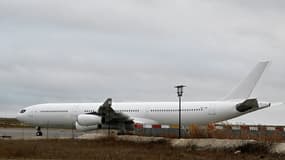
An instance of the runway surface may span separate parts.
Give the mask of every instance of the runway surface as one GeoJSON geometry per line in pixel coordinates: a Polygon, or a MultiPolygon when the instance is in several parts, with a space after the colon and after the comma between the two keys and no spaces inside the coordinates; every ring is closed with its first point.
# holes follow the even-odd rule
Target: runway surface
{"type": "MultiPolygon", "coordinates": [[[[0,128],[0,139],[27,139],[40,138],[36,136],[36,129],[32,128],[0,128]]],[[[41,138],[75,138],[80,136],[86,133],[93,133],[91,132],[84,132],[68,129],[46,129],[44,128],[42,129],[43,135],[41,138]]]]}

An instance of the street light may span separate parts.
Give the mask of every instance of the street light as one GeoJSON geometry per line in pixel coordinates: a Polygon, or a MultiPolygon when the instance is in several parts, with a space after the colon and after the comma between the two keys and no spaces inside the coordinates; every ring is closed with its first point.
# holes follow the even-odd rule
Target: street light
{"type": "Polygon", "coordinates": [[[178,85],[174,87],[177,88],[177,94],[179,98],[179,111],[178,109],[179,113],[179,140],[181,137],[181,98],[183,94],[183,88],[187,86],[182,85],[178,85]]]}

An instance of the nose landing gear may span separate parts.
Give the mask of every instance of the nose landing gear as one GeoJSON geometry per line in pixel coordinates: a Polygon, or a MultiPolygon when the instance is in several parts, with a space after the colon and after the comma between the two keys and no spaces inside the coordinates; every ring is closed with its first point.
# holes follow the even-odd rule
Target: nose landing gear
{"type": "Polygon", "coordinates": [[[42,136],[43,134],[41,130],[41,127],[37,126],[36,128],[37,132],[36,131],[36,136],[42,136]]]}

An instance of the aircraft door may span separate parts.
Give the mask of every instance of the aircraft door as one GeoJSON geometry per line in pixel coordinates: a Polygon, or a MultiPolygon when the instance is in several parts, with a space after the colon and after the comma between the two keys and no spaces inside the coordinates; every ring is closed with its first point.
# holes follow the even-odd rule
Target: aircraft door
{"type": "Polygon", "coordinates": [[[39,123],[40,121],[38,113],[39,115],[39,113],[37,109],[34,109],[31,114],[34,116],[32,116],[33,118],[33,122],[37,125],[41,124],[39,123]]]}
{"type": "Polygon", "coordinates": [[[215,116],[216,114],[216,109],[214,108],[217,108],[213,105],[212,105],[208,107],[208,115],[215,116]]]}
{"type": "Polygon", "coordinates": [[[80,107],[76,105],[71,107],[70,106],[69,114],[70,112],[69,117],[70,120],[69,120],[72,124],[71,125],[75,127],[75,123],[77,119],[77,115],[79,114],[79,109],[80,107]]]}

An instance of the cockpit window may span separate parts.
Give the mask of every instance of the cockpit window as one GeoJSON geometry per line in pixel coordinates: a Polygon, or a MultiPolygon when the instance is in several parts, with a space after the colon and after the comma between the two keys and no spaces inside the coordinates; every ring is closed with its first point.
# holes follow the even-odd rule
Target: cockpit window
{"type": "Polygon", "coordinates": [[[25,113],[26,111],[27,110],[23,109],[19,112],[21,113],[25,113]]]}

